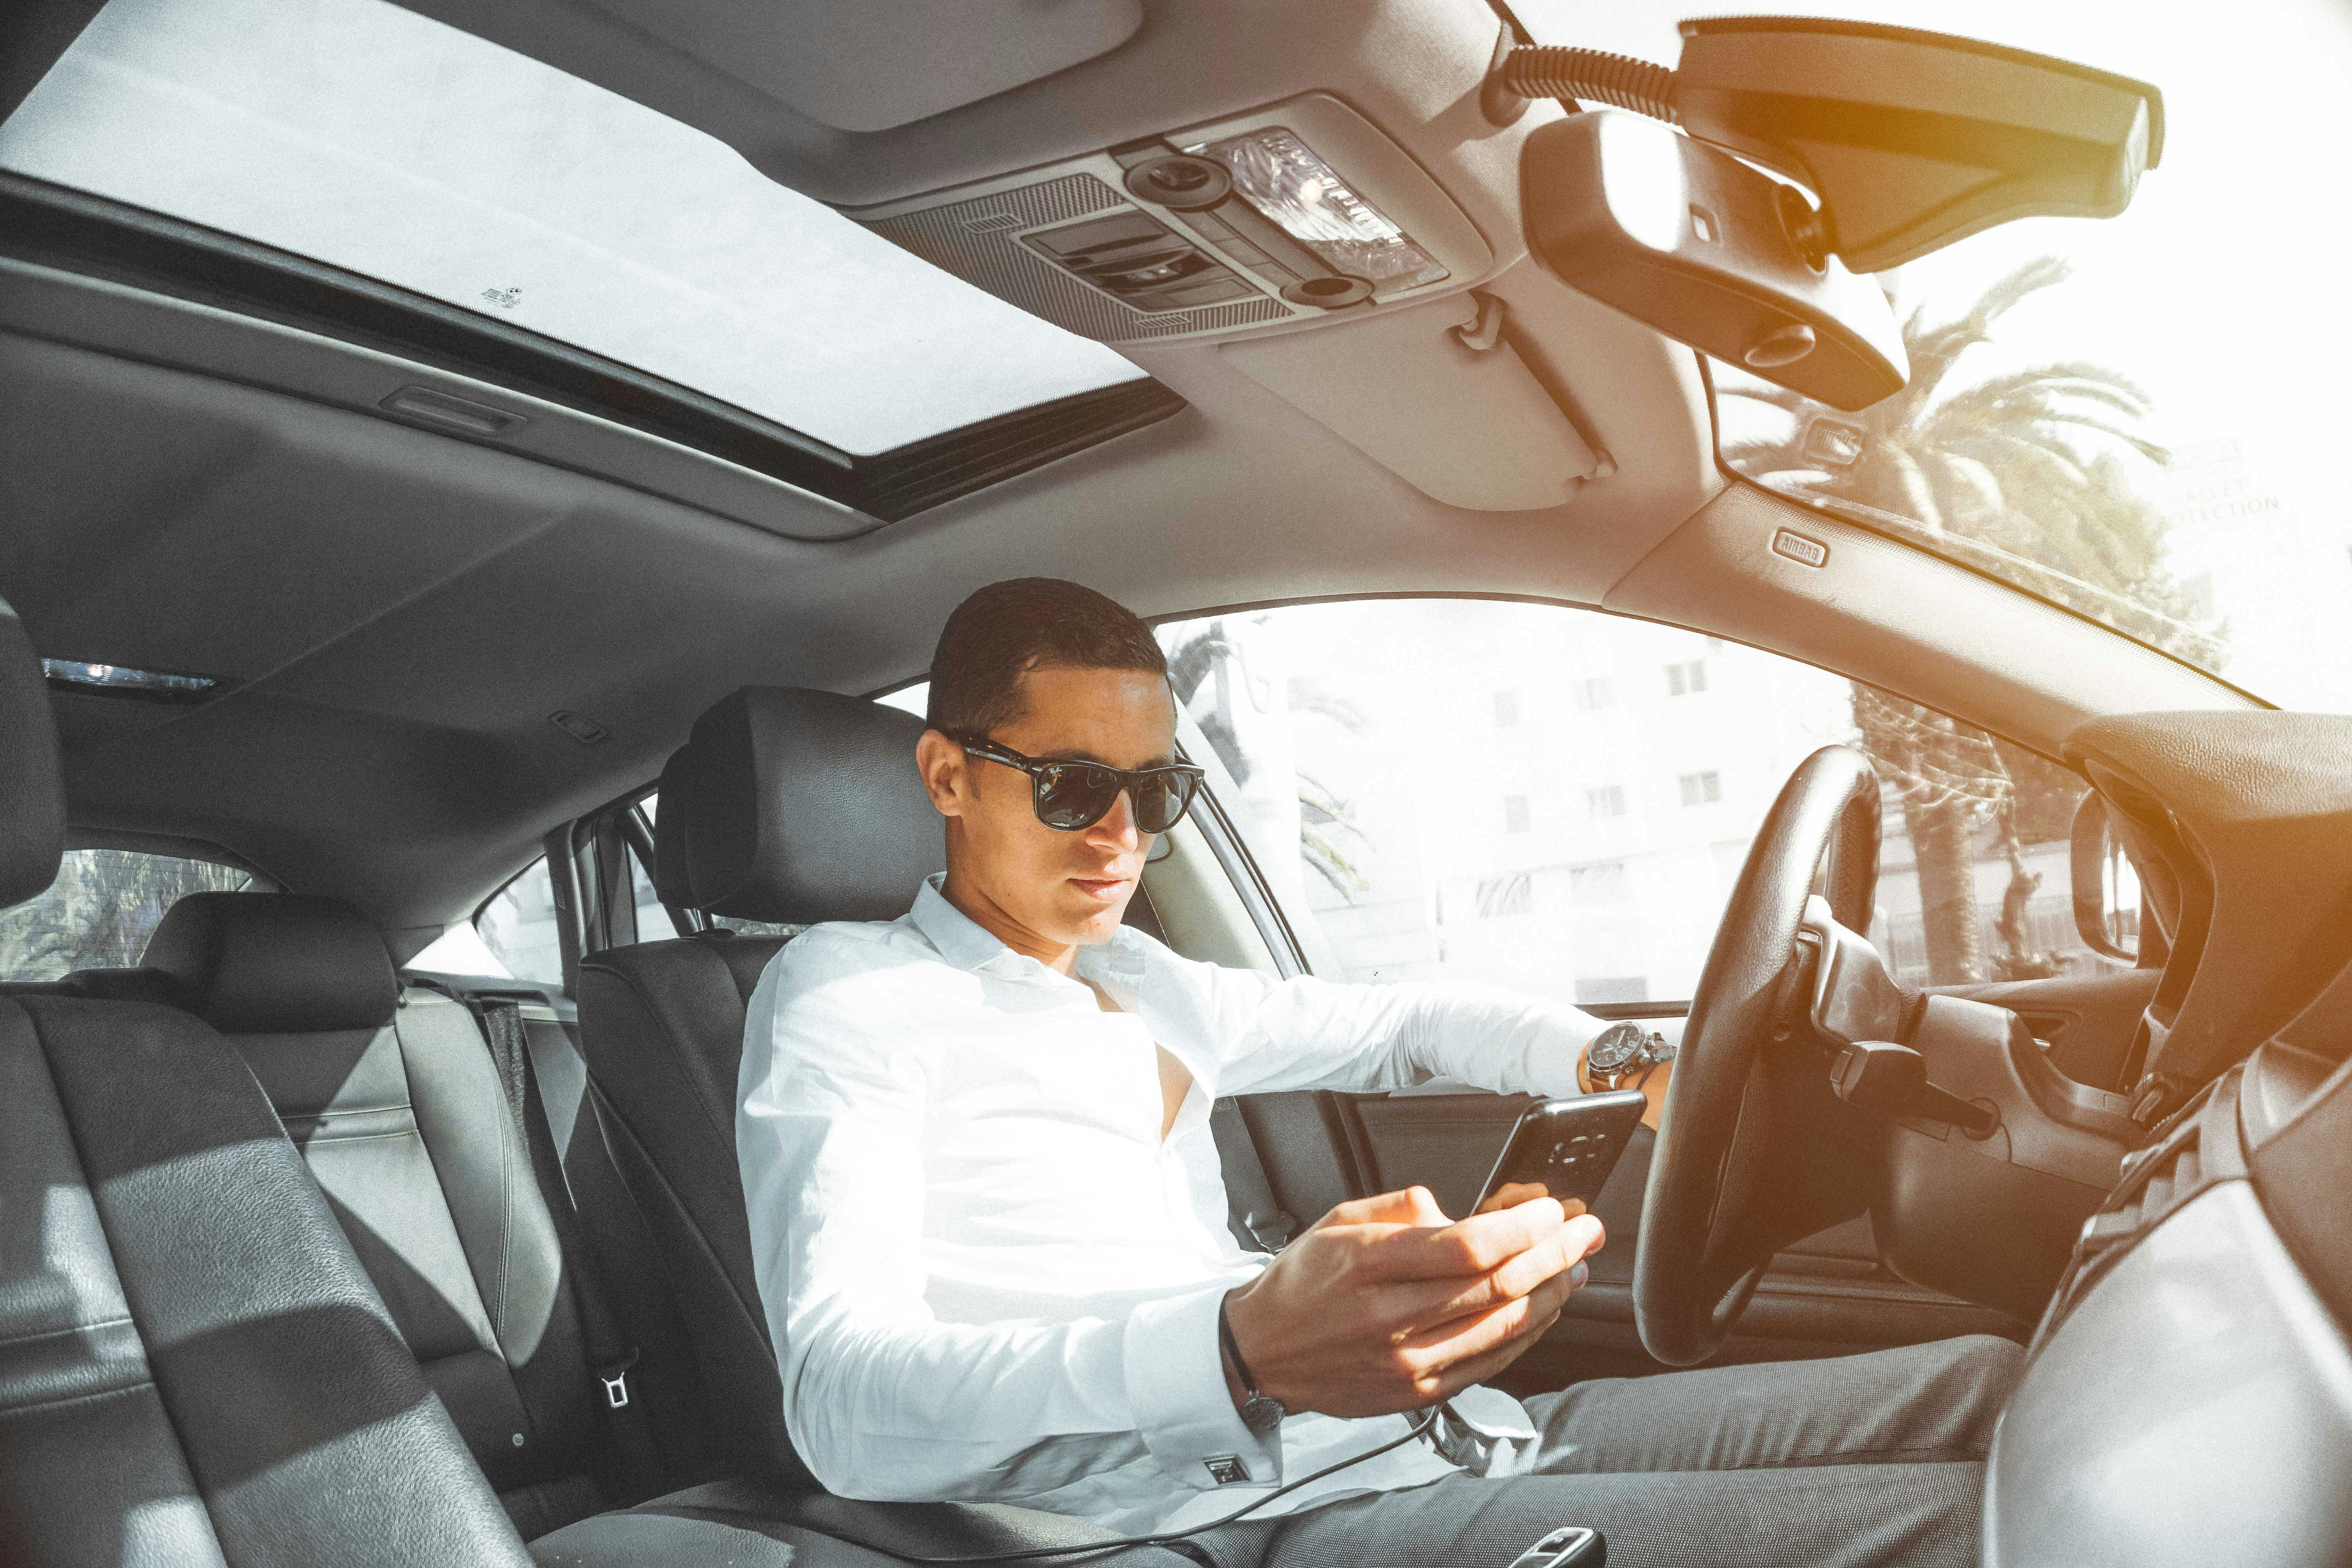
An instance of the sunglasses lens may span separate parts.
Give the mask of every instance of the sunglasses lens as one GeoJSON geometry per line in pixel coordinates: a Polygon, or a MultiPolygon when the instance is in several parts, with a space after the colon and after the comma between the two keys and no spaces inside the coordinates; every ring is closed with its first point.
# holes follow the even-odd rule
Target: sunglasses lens
{"type": "Polygon", "coordinates": [[[1036,773],[1033,797],[1038,819],[1049,827],[1067,831],[1088,827],[1108,813],[1119,787],[1119,776],[1103,768],[1078,764],[1048,767],[1036,773]]]}
{"type": "Polygon", "coordinates": [[[1141,832],[1156,835],[1169,831],[1183,816],[1190,803],[1196,782],[1192,774],[1171,771],[1152,773],[1139,783],[1134,794],[1137,826],[1141,832]]]}

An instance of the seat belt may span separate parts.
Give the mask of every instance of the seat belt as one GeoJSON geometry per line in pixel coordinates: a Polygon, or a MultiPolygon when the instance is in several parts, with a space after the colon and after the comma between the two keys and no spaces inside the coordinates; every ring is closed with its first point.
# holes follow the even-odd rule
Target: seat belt
{"type": "Polygon", "coordinates": [[[1296,1218],[1279,1206],[1260,1154],[1237,1100],[1229,1097],[1213,1101],[1211,1113],[1213,1137],[1218,1150],[1232,1216],[1237,1217],[1242,1231],[1268,1253],[1279,1252],[1301,1227],[1296,1218]]]}
{"type": "Polygon", "coordinates": [[[523,1142],[542,1202],[551,1215],[561,1255],[573,1283],[584,1351],[598,1384],[599,1400],[611,1429],[618,1467],[633,1489],[651,1497],[663,1490],[664,1468],[630,1377],[639,1354],[623,1331],[580,1231],[580,1221],[561,1168],[533,1069],[520,1002],[496,994],[476,993],[458,996],[481,1024],[515,1126],[523,1142]]]}

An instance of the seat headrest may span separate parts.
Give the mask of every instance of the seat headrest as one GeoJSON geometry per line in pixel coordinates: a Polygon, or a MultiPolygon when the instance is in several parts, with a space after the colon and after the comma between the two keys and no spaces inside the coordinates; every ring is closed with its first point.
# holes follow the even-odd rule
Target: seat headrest
{"type": "MultiPolygon", "coordinates": [[[[922,879],[945,868],[942,824],[916,772],[915,748],[925,724],[910,714],[867,700],[795,688],[746,688],[719,701],[697,721],[678,770],[688,876],[696,905],[714,914],[782,923],[894,919],[906,912],[922,879]]],[[[666,782],[657,826],[668,823],[675,808],[666,782]]]]}
{"type": "Polygon", "coordinates": [[[66,825],[63,781],[56,731],[44,669],[24,626],[11,607],[0,600],[0,910],[37,898],[55,881],[63,855],[66,825]]]}
{"type": "Polygon", "coordinates": [[[376,928],[353,907],[339,900],[281,893],[203,892],[184,896],[169,909],[149,941],[142,965],[168,975],[180,987],[182,1005],[226,1034],[310,1033],[378,1027],[390,1022],[397,1005],[398,985],[387,950],[376,928]]]}

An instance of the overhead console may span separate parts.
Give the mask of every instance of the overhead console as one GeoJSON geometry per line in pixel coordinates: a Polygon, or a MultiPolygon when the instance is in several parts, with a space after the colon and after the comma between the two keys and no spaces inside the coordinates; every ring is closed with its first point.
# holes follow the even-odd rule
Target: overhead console
{"type": "Polygon", "coordinates": [[[1183,128],[1024,173],[850,214],[919,256],[1061,326],[1107,342],[1137,345],[1221,339],[1220,359],[1430,496],[1465,510],[1516,512],[1560,506],[1614,466],[1532,372],[1509,340],[1502,301],[1471,290],[1496,271],[1496,253],[1433,178],[1362,116],[1333,97],[1313,92],[1236,117],[1183,128]]]}
{"type": "Polygon", "coordinates": [[[1111,343],[1160,342],[1321,318],[1335,310],[1425,298],[1482,279],[1494,268],[1494,253],[1444,192],[1381,132],[1338,99],[1316,92],[1230,119],[1183,128],[1076,159],[848,214],[915,254],[1068,330],[1111,343]]]}

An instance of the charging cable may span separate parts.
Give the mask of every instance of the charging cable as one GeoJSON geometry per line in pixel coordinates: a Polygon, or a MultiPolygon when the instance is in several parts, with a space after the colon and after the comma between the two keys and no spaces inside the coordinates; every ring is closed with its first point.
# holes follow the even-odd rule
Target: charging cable
{"type": "MultiPolygon", "coordinates": [[[[1431,1433],[1446,1407],[1442,1404],[1421,1413],[1405,1434],[1358,1455],[1326,1467],[1276,1489],[1244,1507],[1213,1521],[1177,1531],[1113,1539],[1080,1544],[956,1556],[911,1556],[887,1547],[872,1547],[908,1563],[944,1568],[948,1565],[1003,1563],[1060,1557],[1072,1557],[1142,1546],[1174,1546],[1196,1535],[1232,1523],[1298,1489],[1398,1447],[1431,1433]]],[[[1198,1549],[1182,1553],[1192,1556],[1198,1549]]]]}

